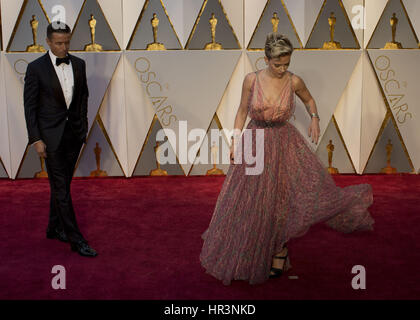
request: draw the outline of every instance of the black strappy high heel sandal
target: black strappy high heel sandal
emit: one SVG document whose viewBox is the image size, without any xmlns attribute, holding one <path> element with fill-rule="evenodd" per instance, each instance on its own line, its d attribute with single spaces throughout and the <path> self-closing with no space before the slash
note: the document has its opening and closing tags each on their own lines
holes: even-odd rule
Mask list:
<svg viewBox="0 0 420 320">
<path fill-rule="evenodd" d="M 290 261 L 288 255 L 288 249 L 287 252 L 285 256 L 275 256 L 272 258 L 277 259 L 285 260 L 284 265 L 283 263 L 283 268 L 276 268 L 272 267 L 270 271 L 274 274 L 271 274 L 270 272 L 269 278 L 276 278 L 280 277 L 283 273 L 291 268 Z"/>
</svg>

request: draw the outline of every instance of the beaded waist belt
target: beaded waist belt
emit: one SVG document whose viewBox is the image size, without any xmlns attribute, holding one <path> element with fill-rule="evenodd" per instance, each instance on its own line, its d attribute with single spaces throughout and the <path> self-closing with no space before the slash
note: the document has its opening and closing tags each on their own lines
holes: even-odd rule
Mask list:
<svg viewBox="0 0 420 320">
<path fill-rule="evenodd" d="M 286 124 L 287 121 L 273 121 L 257 120 L 253 120 L 256 125 L 260 127 L 280 127 Z"/>
</svg>

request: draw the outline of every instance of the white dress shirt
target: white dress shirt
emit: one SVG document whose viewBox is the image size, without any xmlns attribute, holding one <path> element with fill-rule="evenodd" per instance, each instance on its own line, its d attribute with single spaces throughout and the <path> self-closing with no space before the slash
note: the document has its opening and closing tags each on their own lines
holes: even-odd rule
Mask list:
<svg viewBox="0 0 420 320">
<path fill-rule="evenodd" d="M 73 69 L 70 61 L 69 65 L 62 63 L 57 67 L 56 62 L 57 57 L 49 49 L 49 54 L 59 80 L 65 99 L 67 107 L 68 109 L 72 101 L 74 88 L 74 80 Z"/>
</svg>

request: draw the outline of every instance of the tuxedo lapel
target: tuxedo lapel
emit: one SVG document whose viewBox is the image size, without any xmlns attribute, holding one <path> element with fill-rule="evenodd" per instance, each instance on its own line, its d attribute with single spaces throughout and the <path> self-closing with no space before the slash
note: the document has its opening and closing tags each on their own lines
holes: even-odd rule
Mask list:
<svg viewBox="0 0 420 320">
<path fill-rule="evenodd" d="M 54 95 L 57 101 L 58 102 L 65 108 L 67 108 L 65 99 L 62 88 L 57 75 L 54 67 L 48 52 L 44 57 L 45 57 L 46 72 L 48 78 L 50 82 L 51 88 L 53 89 Z"/>
<path fill-rule="evenodd" d="M 73 73 L 74 85 L 73 98 L 73 102 L 76 98 L 80 90 L 81 80 L 81 72 L 79 69 L 79 65 L 76 61 L 73 56 L 69 54 L 70 60 L 72 65 Z"/>
</svg>

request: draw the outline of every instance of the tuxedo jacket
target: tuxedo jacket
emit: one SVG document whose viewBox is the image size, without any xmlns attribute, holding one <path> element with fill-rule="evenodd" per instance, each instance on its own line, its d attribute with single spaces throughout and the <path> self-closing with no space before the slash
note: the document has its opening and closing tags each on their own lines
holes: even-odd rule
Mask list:
<svg viewBox="0 0 420 320">
<path fill-rule="evenodd" d="M 28 65 L 25 77 L 24 94 L 24 106 L 25 116 L 28 133 L 29 145 L 38 140 L 43 140 L 47 148 L 47 152 L 54 152 L 59 146 L 64 130 L 67 118 L 71 128 L 77 137 L 83 142 L 85 142 L 88 129 L 87 108 L 89 91 L 88 93 L 86 74 L 86 66 L 84 60 L 69 54 L 73 71 L 74 81 L 74 88 L 72 101 L 68 109 L 65 99 L 62 88 L 48 52 L 47 53 L 29 64 Z"/>
</svg>

